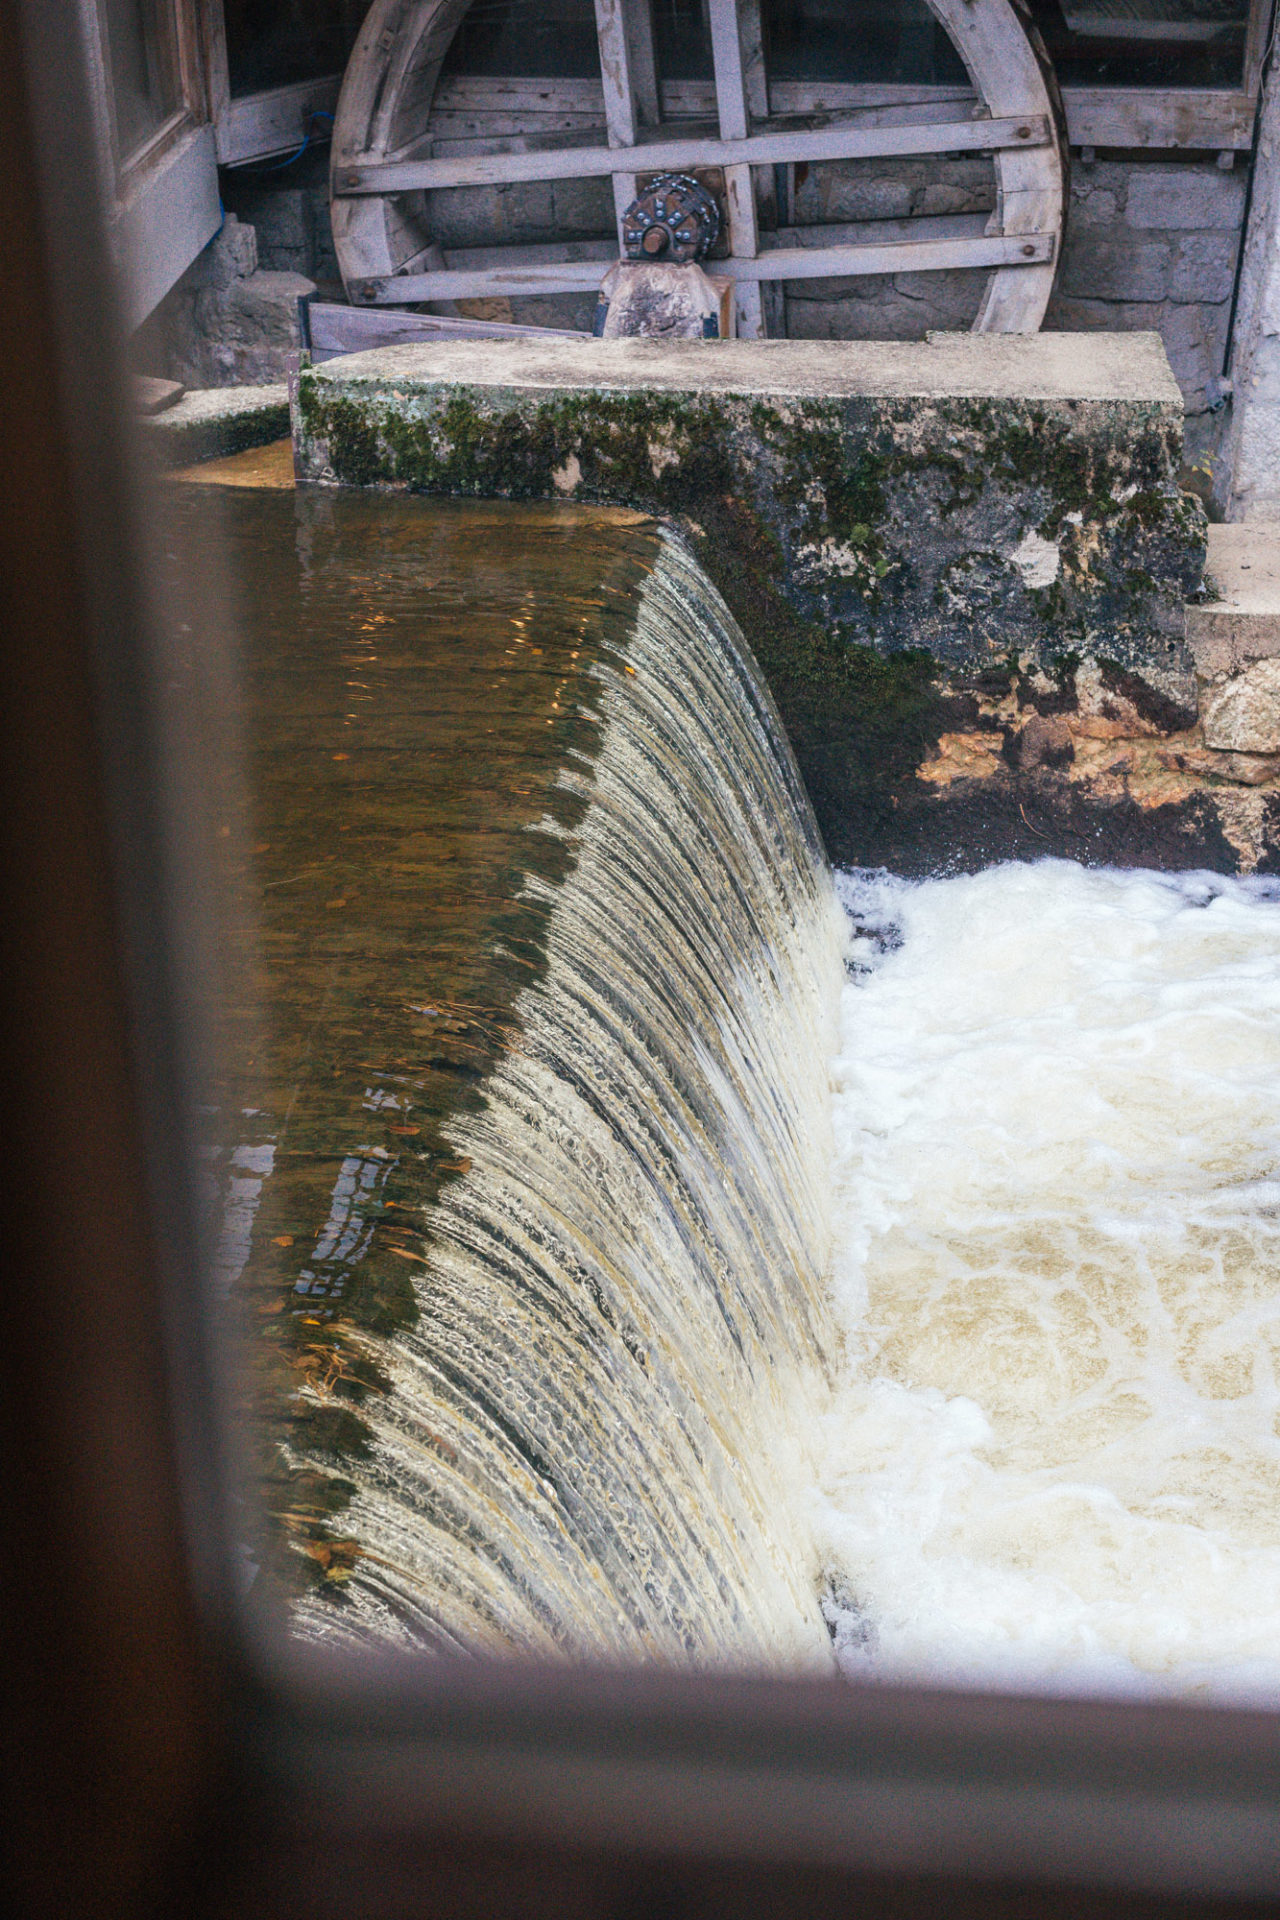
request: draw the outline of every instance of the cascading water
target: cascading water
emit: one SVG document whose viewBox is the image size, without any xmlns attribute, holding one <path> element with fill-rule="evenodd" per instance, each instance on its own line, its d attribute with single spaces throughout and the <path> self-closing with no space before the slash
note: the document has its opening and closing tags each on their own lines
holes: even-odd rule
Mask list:
<svg viewBox="0 0 1280 1920">
<path fill-rule="evenodd" d="M 1076 1689 L 1280 1694 L 1280 1229 L 1280 906 L 1272 883 L 1101 872 L 1054 861 L 921 884 L 842 875 L 843 918 L 785 740 L 724 607 L 680 546 L 635 514 L 346 496 L 232 495 L 190 488 L 172 511 L 197 539 L 215 522 L 250 593 L 243 614 L 247 800 L 225 791 L 228 838 L 253 850 L 234 880 L 256 931 L 229 1006 L 208 1165 L 222 1223 L 213 1274 L 248 1331 L 247 1414 L 263 1515 L 252 1551 L 304 1635 L 490 1652 L 829 1668 L 865 1675 Z"/>
<path fill-rule="evenodd" d="M 722 602 L 680 545 L 634 514 L 284 494 L 219 499 L 220 529 L 243 580 L 250 863 L 240 879 L 258 928 L 255 984 L 266 1033 L 247 1014 L 232 1023 L 210 1166 L 223 1202 L 218 1270 L 253 1330 L 263 1495 L 303 1634 L 548 1655 L 831 1666 L 803 1492 L 814 1476 L 805 1454 L 833 1346 L 824 1284 L 829 1241 L 830 1059 L 845 934 L 817 832 L 772 706 Z M 194 487 L 179 509 L 199 522 L 212 508 Z"/>
<path fill-rule="evenodd" d="M 680 548 L 664 540 L 640 589 L 625 661 L 600 663 L 600 748 L 559 777 L 586 809 L 567 840 L 573 867 L 562 884 L 531 880 L 550 906 L 546 976 L 515 1007 L 520 1039 L 486 1082 L 484 1111 L 452 1127 L 448 1142 L 467 1170 L 427 1215 L 418 1319 L 381 1356 L 389 1387 L 369 1411 L 374 1443 L 346 1521 L 364 1545 L 341 1622 L 312 1603 L 300 1612 L 310 1630 L 406 1635 L 457 1647 L 792 1663 L 825 1655 L 810 1552 L 787 1494 L 800 1476 L 795 1407 L 811 1398 L 831 1344 L 825 1328 L 827 1057 L 841 936 L 814 826 L 773 713 L 719 598 Z"/>
</svg>

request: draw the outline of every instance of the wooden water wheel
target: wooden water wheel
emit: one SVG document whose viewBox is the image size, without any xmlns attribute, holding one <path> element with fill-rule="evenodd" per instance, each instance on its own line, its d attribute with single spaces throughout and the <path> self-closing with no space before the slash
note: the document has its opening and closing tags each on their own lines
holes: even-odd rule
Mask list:
<svg viewBox="0 0 1280 1920">
<path fill-rule="evenodd" d="M 524 248 L 476 267 L 450 268 L 432 237 L 429 196 L 441 188 L 611 177 L 618 218 L 636 194 L 637 174 L 722 169 L 730 255 L 714 269 L 735 279 L 738 334 L 757 338 L 766 331 L 762 286 L 783 281 L 981 267 L 991 271 L 974 330 L 1025 333 L 1039 329 L 1052 287 L 1063 215 L 1065 152 L 1053 85 L 1025 27 L 1019 0 L 927 0 L 964 62 L 976 96 L 932 105 L 831 112 L 817 126 L 772 116 L 760 25 L 760 0 L 709 0 L 718 134 L 688 130 L 664 114 L 655 63 L 650 0 L 595 0 L 605 141 L 569 133 L 532 151 L 433 155 L 429 118 L 442 64 L 471 0 L 374 0 L 347 66 L 331 145 L 334 242 L 348 297 L 356 305 L 390 306 L 490 296 L 582 292 L 597 289 L 607 264 L 597 259 L 543 258 L 531 263 Z M 971 217 L 875 223 L 844 244 L 822 245 L 820 228 L 809 229 L 817 244 L 770 246 L 756 219 L 758 184 L 778 163 L 988 153 L 994 164 L 997 206 L 981 232 Z"/>
</svg>

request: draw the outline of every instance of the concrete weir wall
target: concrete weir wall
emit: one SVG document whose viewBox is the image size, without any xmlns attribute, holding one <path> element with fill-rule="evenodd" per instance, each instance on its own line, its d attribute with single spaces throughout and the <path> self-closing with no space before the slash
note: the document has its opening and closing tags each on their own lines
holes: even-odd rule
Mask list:
<svg viewBox="0 0 1280 1920">
<path fill-rule="evenodd" d="M 1252 792 L 1248 832 L 1222 806 L 1216 779 L 1169 755 L 1169 742 L 1198 747 L 1197 682 L 1183 627 L 1185 602 L 1204 592 L 1205 520 L 1199 502 L 1178 490 L 1183 401 L 1157 335 L 950 336 L 919 342 L 449 342 L 349 356 L 302 372 L 293 416 L 298 475 L 305 482 L 492 496 L 602 499 L 674 520 L 727 600 L 768 675 L 834 858 L 915 869 L 1056 851 L 1089 858 L 1229 867 L 1267 862 L 1269 799 Z"/>
</svg>

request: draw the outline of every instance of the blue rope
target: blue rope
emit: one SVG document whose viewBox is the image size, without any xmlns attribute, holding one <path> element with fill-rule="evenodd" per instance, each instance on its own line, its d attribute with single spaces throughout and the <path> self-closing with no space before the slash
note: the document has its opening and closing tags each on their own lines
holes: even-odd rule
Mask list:
<svg viewBox="0 0 1280 1920">
<path fill-rule="evenodd" d="M 289 167 L 302 157 L 315 142 L 315 136 L 309 131 L 301 145 L 293 153 L 282 159 L 267 166 L 251 169 L 255 173 L 261 174 L 268 173 Z M 309 121 L 322 120 L 333 122 L 333 114 L 317 110 L 308 116 Z"/>
</svg>

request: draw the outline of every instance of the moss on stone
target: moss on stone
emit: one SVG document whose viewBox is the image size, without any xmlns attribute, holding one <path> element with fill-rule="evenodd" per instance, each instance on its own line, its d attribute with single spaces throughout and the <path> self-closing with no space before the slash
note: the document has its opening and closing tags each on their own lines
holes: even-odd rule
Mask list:
<svg viewBox="0 0 1280 1920">
<path fill-rule="evenodd" d="M 834 855 L 859 859 L 869 811 L 893 809 L 948 721 L 948 677 L 1021 657 L 1047 666 L 1106 650 L 1128 674 L 1152 659 L 1168 670 L 1173 609 L 1198 582 L 1203 561 L 1203 509 L 1176 489 L 1181 427 L 1170 406 L 1147 404 L 870 396 L 780 399 L 728 393 L 426 386 L 405 393 L 376 383 L 335 388 L 322 376 L 302 376 L 303 439 L 341 484 L 518 498 L 570 496 L 627 505 L 677 522 L 736 617 L 768 677 Z M 1018 526 L 1060 546 L 1060 575 L 1044 587 L 1028 587 L 1011 556 Z"/>
</svg>

